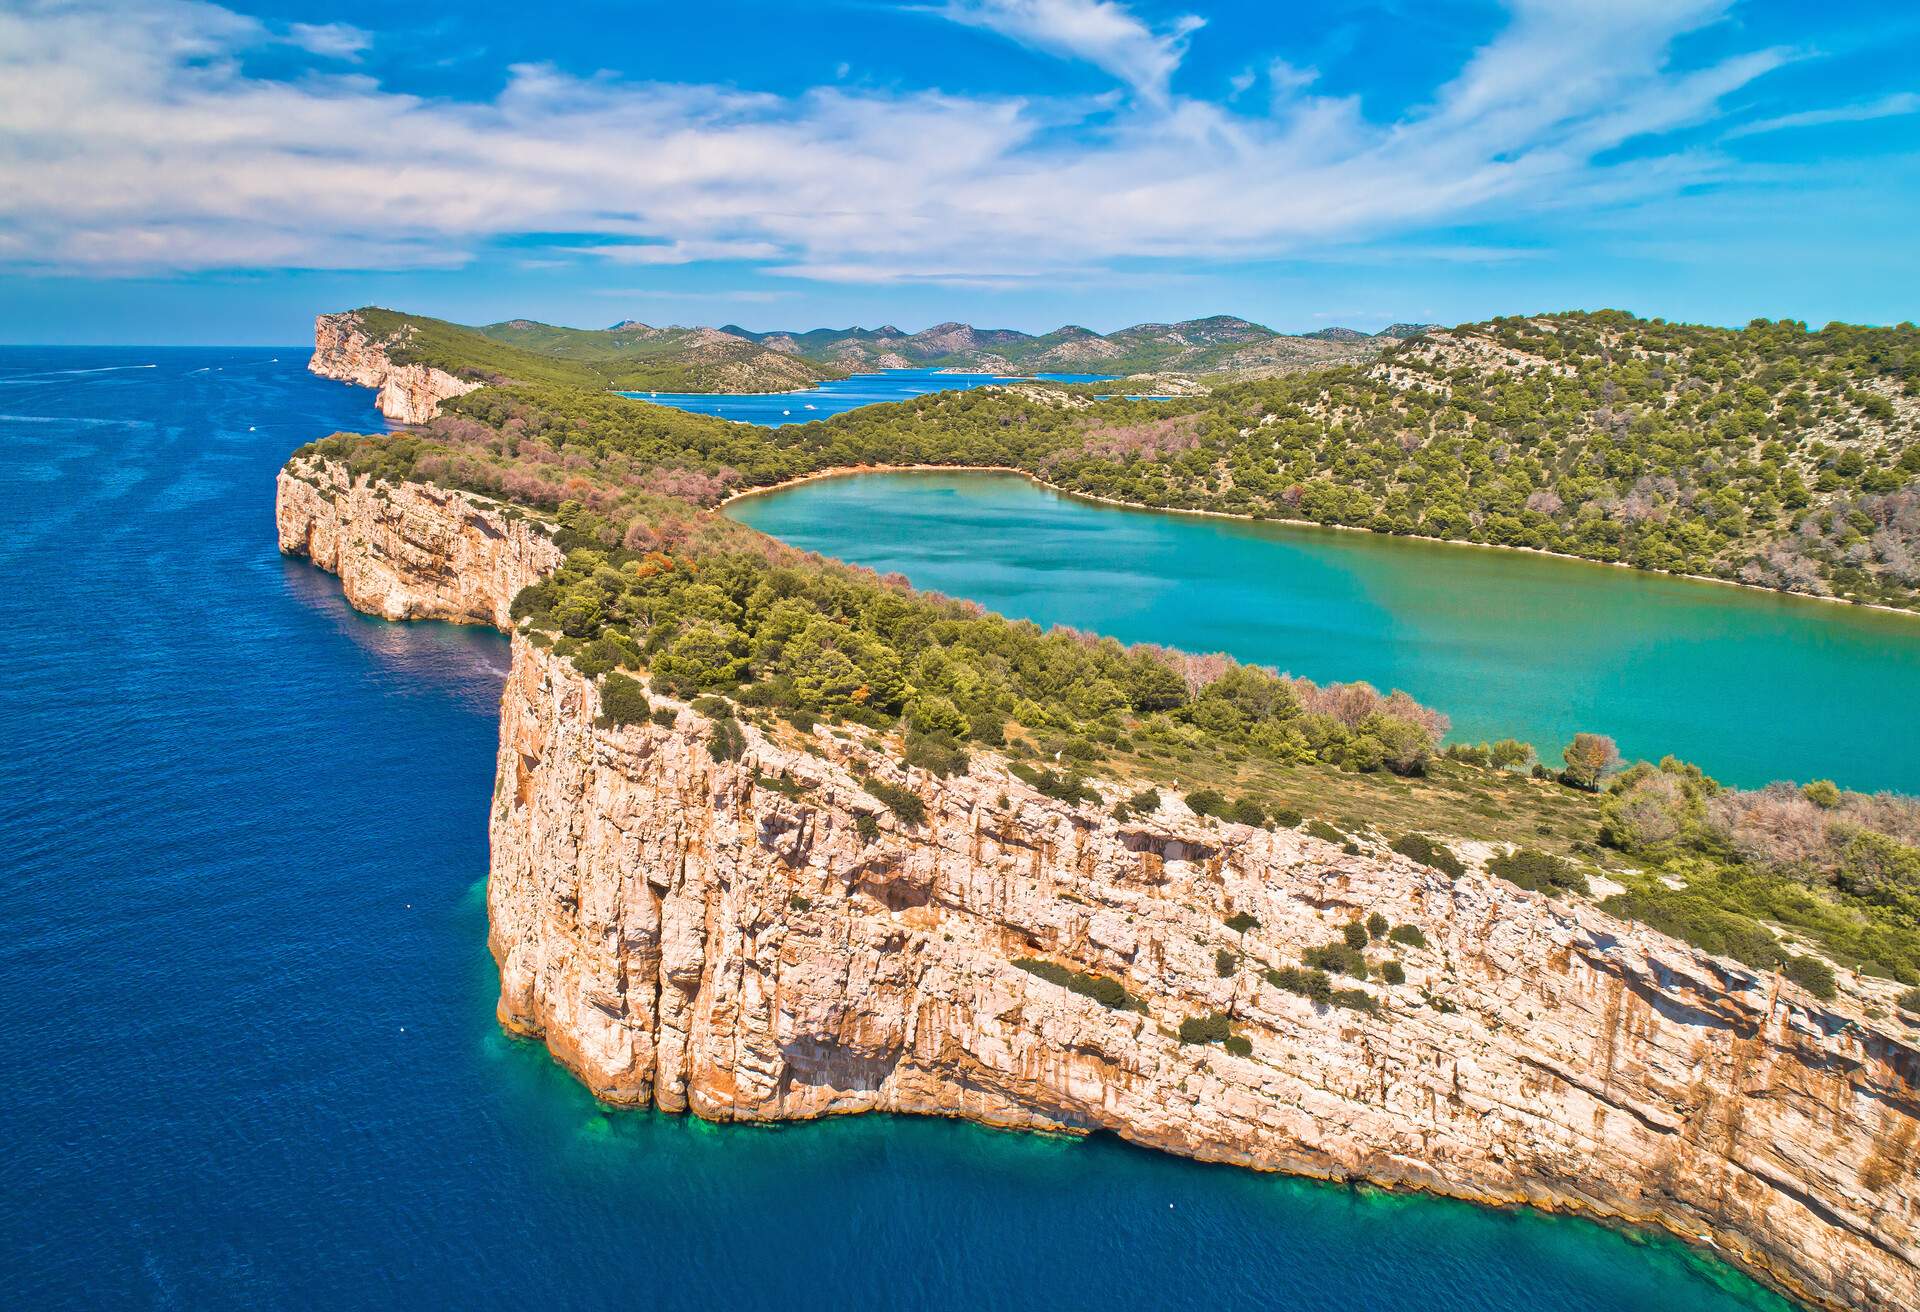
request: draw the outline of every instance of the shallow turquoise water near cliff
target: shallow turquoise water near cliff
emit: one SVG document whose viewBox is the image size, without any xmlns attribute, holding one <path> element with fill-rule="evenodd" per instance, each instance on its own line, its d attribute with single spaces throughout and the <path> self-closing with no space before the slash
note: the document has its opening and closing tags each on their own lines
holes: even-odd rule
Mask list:
<svg viewBox="0 0 1920 1312">
<path fill-rule="evenodd" d="M 624 395 L 696 413 L 773 427 L 810 422 L 870 404 L 901 401 L 943 390 L 965 390 L 1011 381 L 1006 375 L 953 373 L 927 369 L 898 369 L 852 375 L 845 379 L 830 380 L 801 391 L 765 394 L 732 394 L 629 392 Z M 1099 382 L 1111 375 L 1075 373 L 1046 373 L 1023 376 L 1064 383 Z"/>
<path fill-rule="evenodd" d="M 1825 777 L 1858 789 L 1920 790 L 1920 618 L 1526 554 L 1312 528 L 1120 509 L 1064 497 L 1011 474 L 937 472 L 863 475 L 821 480 L 733 503 L 732 516 L 793 544 L 908 577 L 917 585 L 973 599 L 1005 614 L 1198 651 L 1222 651 L 1322 681 L 1360 678 L 1406 691 L 1453 716 L 1456 739 L 1522 738 L 1552 761 L 1576 730 L 1612 733 L 1628 758 L 1676 754 L 1739 786 Z"/>
<path fill-rule="evenodd" d="M 870 1118 L 767 1130 L 717 1128 L 677 1117 L 603 1113 L 536 1048 L 503 1039 L 492 1019 L 497 980 L 485 947 L 485 826 L 505 644 L 494 635 L 436 625 L 389 625 L 348 612 L 333 579 L 274 550 L 272 476 L 288 450 L 317 434 L 374 423 L 366 393 L 305 376 L 303 351 L 0 350 L 0 574 L 10 606 L 0 660 L 0 988 L 10 1025 L 0 1061 L 0 1306 L 222 1308 L 395 1306 L 827 1308 L 1294 1309 L 1331 1312 L 1720 1312 L 1785 1306 L 1743 1279 L 1665 1239 L 1636 1240 L 1575 1220 L 1361 1192 L 1181 1162 L 1107 1141 L 1064 1142 L 940 1122 Z"/>
</svg>

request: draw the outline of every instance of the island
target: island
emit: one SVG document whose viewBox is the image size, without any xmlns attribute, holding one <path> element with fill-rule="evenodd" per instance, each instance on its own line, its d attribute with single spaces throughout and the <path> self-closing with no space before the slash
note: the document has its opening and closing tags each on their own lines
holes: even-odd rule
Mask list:
<svg viewBox="0 0 1920 1312">
<path fill-rule="evenodd" d="M 1740 793 L 1673 759 L 1620 770 L 1598 733 L 1571 743 L 1557 772 L 1510 743 L 1444 746 L 1444 714 L 1362 684 L 1315 685 L 1230 661 L 1037 628 L 780 546 L 711 510 L 730 491 L 853 463 L 1009 464 L 1073 482 L 1123 475 L 1201 499 L 1236 468 L 1190 457 L 1257 432 L 1278 467 L 1292 419 L 1220 425 L 1265 387 L 1343 407 L 1354 436 L 1400 423 L 1411 388 L 1371 413 L 1363 377 L 1343 369 L 1211 388 L 1171 415 L 1069 389 L 950 395 L 773 432 L 701 419 L 581 387 L 493 386 L 437 398 L 438 415 L 407 433 L 331 436 L 293 454 L 276 485 L 279 546 L 338 574 L 351 604 L 383 617 L 489 624 L 511 636 L 490 827 L 489 928 L 505 1028 L 538 1041 L 605 1102 L 755 1122 L 882 1110 L 1073 1134 L 1100 1132 L 1201 1159 L 1661 1226 L 1822 1307 L 1920 1310 L 1920 803 L 1850 793 L 1827 782 Z M 1444 418 L 1480 392 L 1452 365 L 1421 443 L 1508 444 Z M 1911 430 L 1851 420 L 1861 470 L 1904 472 Z M 1586 416 L 1585 450 L 1630 448 L 1633 423 Z M 1400 371 L 1437 349 L 1427 334 L 1379 357 Z M 1877 496 L 1837 473 L 1827 497 Z M 1365 471 L 1329 470 L 1329 484 L 1365 487 Z"/>
</svg>

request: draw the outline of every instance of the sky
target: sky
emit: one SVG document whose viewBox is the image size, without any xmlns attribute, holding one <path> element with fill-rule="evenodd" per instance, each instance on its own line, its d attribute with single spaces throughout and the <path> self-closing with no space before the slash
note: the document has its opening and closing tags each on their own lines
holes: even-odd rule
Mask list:
<svg viewBox="0 0 1920 1312">
<path fill-rule="evenodd" d="M 1290 332 L 1606 306 L 1694 322 L 1739 324 L 1755 317 L 1890 323 L 1920 318 L 1920 5 L 1898 0 L 1348 0 L 1164 3 L 1153 0 L 575 0 L 571 3 L 211 3 L 206 0 L 0 0 L 0 343 L 298 343 L 316 312 L 376 303 L 473 323 L 525 316 L 568 325 L 736 323 L 759 329 L 962 321 L 1036 331 L 1235 314 Z"/>
</svg>

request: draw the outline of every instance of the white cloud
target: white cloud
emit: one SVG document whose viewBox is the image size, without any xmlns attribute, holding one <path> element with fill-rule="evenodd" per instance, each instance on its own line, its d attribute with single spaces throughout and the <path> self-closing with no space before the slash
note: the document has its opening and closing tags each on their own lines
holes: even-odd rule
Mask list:
<svg viewBox="0 0 1920 1312">
<path fill-rule="evenodd" d="M 527 255 L 657 265 L 716 259 L 758 261 L 782 275 L 841 282 L 911 281 L 986 286 L 1099 273 L 1142 258 L 1201 262 L 1302 256 L 1485 217 L 1635 204 L 1730 175 L 1733 163 L 1712 152 L 1643 151 L 1627 163 L 1596 162 L 1619 145 L 1713 118 L 1723 97 L 1786 58 L 1765 50 L 1685 74 L 1667 68 L 1671 40 L 1722 15 L 1719 0 L 1518 0 L 1513 21 L 1424 106 L 1388 124 L 1369 121 L 1355 100 L 1312 93 L 1312 80 L 1287 66 L 1267 74 L 1288 93 L 1262 115 L 1182 98 L 969 97 L 825 87 L 789 98 L 716 87 L 574 78 L 539 64 L 517 67 L 494 100 L 456 103 L 396 94 L 361 73 L 311 71 L 288 81 L 249 76 L 240 55 L 276 38 L 251 20 L 198 0 L 46 0 L 23 10 L 0 0 L 0 259 L 9 265 L 110 274 L 210 268 L 459 266 L 491 243 L 559 232 L 591 235 L 570 251 L 546 246 Z M 1116 5 L 1032 3 L 1020 12 L 1055 16 L 1055 41 L 1101 55 L 1138 87 L 1163 86 L 1180 37 L 1150 33 Z"/>
<path fill-rule="evenodd" d="M 949 0 L 942 12 L 955 21 L 992 30 L 1017 42 L 1059 56 L 1080 60 L 1101 68 L 1156 102 L 1166 100 L 1170 78 L 1183 59 L 1190 35 L 1204 25 L 1204 19 L 1190 15 L 1178 18 L 1168 30 L 1156 32 L 1116 0 Z"/>
<path fill-rule="evenodd" d="M 333 22 L 324 24 L 294 23 L 289 26 L 287 42 L 321 57 L 355 61 L 372 45 L 372 36 L 364 30 L 345 23 Z"/>
<path fill-rule="evenodd" d="M 1726 133 L 1728 139 L 1797 128 L 1866 121 L 1920 113 L 1920 93 L 1896 93 L 1865 103 L 1799 112 L 1760 120 L 1738 126 Z"/>
</svg>

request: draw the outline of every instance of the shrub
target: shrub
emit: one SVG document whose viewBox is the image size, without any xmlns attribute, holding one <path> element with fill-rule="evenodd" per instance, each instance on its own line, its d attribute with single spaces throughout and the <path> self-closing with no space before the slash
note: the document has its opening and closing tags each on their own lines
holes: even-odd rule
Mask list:
<svg viewBox="0 0 1920 1312">
<path fill-rule="evenodd" d="M 789 895 L 788 904 L 791 909 L 802 912 L 810 910 L 813 904 L 810 898 L 798 893 Z"/>
<path fill-rule="evenodd" d="M 1604 912 L 1639 921 L 1712 954 L 1728 956 L 1758 969 L 1772 969 L 1780 964 L 1783 955 L 1773 934 L 1758 922 L 1746 916 L 1710 904 L 1698 897 L 1662 888 L 1658 890 L 1636 890 L 1610 897 L 1600 905 Z"/>
<path fill-rule="evenodd" d="M 1239 963 L 1239 958 L 1235 953 L 1223 948 L 1216 951 L 1215 962 L 1217 976 L 1221 978 L 1230 978 L 1236 973 Z"/>
<path fill-rule="evenodd" d="M 1913 1015 L 1920 1016 L 1920 987 L 1906 989 L 1896 1000 L 1896 1006 L 1902 1011 Z"/>
<path fill-rule="evenodd" d="M 1458 878 L 1465 873 L 1465 868 L 1457 856 L 1447 847 L 1422 834 L 1412 833 L 1403 836 L 1390 845 L 1392 851 L 1405 856 L 1419 863 L 1439 870 L 1450 877 Z"/>
<path fill-rule="evenodd" d="M 966 748 L 951 738 L 910 730 L 906 736 L 904 758 L 906 764 L 923 769 L 940 778 L 966 774 L 969 766 L 969 756 Z"/>
<path fill-rule="evenodd" d="M 1417 948 L 1425 948 L 1428 944 L 1423 932 L 1417 925 L 1403 924 L 1393 928 L 1388 935 L 1390 941 L 1400 944 Z"/>
<path fill-rule="evenodd" d="M 1291 808 L 1281 807 L 1271 810 L 1271 820 L 1274 826 L 1281 828 L 1296 828 L 1301 822 L 1303 817 L 1300 812 Z"/>
<path fill-rule="evenodd" d="M 1146 1011 L 1145 1004 L 1132 997 L 1120 982 L 1110 978 L 1076 970 L 1062 964 L 1029 957 L 1013 959 L 1012 964 L 1020 969 L 1081 996 L 1087 997 L 1104 1007 L 1113 1010 Z"/>
<path fill-rule="evenodd" d="M 1225 817 L 1227 804 L 1223 795 L 1213 789 L 1201 788 L 1188 793 L 1186 800 L 1188 806 L 1196 815 L 1218 817 Z"/>
<path fill-rule="evenodd" d="M 1543 893 L 1565 890 L 1588 894 L 1590 889 L 1586 876 L 1575 866 L 1551 854 L 1532 849 L 1522 848 L 1489 860 L 1488 867 L 1490 873 L 1522 888 Z"/>
<path fill-rule="evenodd" d="M 1368 915 L 1366 922 L 1366 928 L 1370 938 L 1377 940 L 1386 937 L 1389 931 L 1389 922 L 1385 916 L 1376 910 Z"/>
<path fill-rule="evenodd" d="M 1381 964 L 1381 976 L 1385 983 L 1391 986 L 1397 986 L 1405 983 L 1405 972 L 1400 962 L 1396 960 L 1389 960 Z"/>
<path fill-rule="evenodd" d="M 677 724 L 678 712 L 672 707 L 660 707 L 653 711 L 651 717 L 653 723 L 659 727 L 671 729 Z"/>
<path fill-rule="evenodd" d="M 855 815 L 854 822 L 857 834 L 864 844 L 869 844 L 877 838 L 879 833 L 877 818 L 870 813 L 860 812 Z"/>
<path fill-rule="evenodd" d="M 1362 950 L 1369 944 L 1370 937 L 1367 927 L 1362 921 L 1357 920 L 1346 923 L 1342 928 L 1342 936 L 1347 946 L 1357 951 Z"/>
<path fill-rule="evenodd" d="M 1826 962 L 1816 957 L 1803 955 L 1789 955 L 1782 964 L 1781 971 L 1788 978 L 1822 1000 L 1831 1000 L 1837 993 L 1834 971 Z"/>
<path fill-rule="evenodd" d="M 1252 1051 L 1251 1041 L 1243 1036 L 1230 1034 L 1224 1041 L 1224 1047 L 1229 1054 L 1242 1057 L 1250 1056 Z"/>
<path fill-rule="evenodd" d="M 1264 807 L 1256 800 L 1249 798 L 1243 798 L 1233 802 L 1228 808 L 1226 818 L 1236 823 L 1259 827 L 1266 823 L 1267 815 Z"/>
<path fill-rule="evenodd" d="M 608 673 L 603 680 L 600 689 L 601 713 L 596 722 L 603 726 L 623 726 L 645 722 L 649 717 L 651 708 L 643 685 L 632 677 L 617 673 Z"/>
<path fill-rule="evenodd" d="M 1334 991 L 1330 1000 L 1333 1005 L 1366 1013 L 1375 1013 L 1378 1009 L 1377 1001 L 1369 992 L 1357 989 L 1344 989 Z"/>
<path fill-rule="evenodd" d="M 1326 822 L 1316 817 L 1307 823 L 1305 832 L 1309 835 L 1326 842 L 1336 844 L 1342 843 L 1348 837 L 1342 832 Z"/>
<path fill-rule="evenodd" d="M 1243 934 L 1252 929 L 1258 928 L 1260 924 L 1259 920 L 1248 912 L 1242 911 L 1236 913 L 1225 921 L 1225 927 L 1236 933 Z"/>
<path fill-rule="evenodd" d="M 1286 967 L 1264 971 L 1264 977 L 1268 983 L 1279 989 L 1306 997 L 1318 1003 L 1328 1003 L 1332 995 L 1331 978 L 1325 971 L 1311 968 Z"/>
<path fill-rule="evenodd" d="M 1126 802 L 1132 811 L 1142 814 L 1147 814 L 1157 811 L 1163 802 L 1157 789 L 1149 788 L 1133 794 Z"/>
<path fill-rule="evenodd" d="M 915 826 L 923 824 L 926 817 L 925 802 L 910 790 L 872 776 L 861 778 L 861 787 L 877 800 L 881 802 L 903 822 Z"/>
<path fill-rule="evenodd" d="M 1230 1020 L 1228 1016 L 1216 1013 L 1208 1016 L 1186 1018 L 1178 1027 L 1179 1041 L 1184 1044 L 1224 1043 L 1230 1036 Z"/>
<path fill-rule="evenodd" d="M 1097 794 L 1080 775 L 1074 773 L 1058 774 L 1049 769 L 1014 761 L 1009 768 L 1013 774 L 1046 796 L 1075 805 L 1097 800 Z"/>
<path fill-rule="evenodd" d="M 707 746 L 710 756 L 717 762 L 738 761 L 746 750 L 747 742 L 744 732 L 736 719 L 728 716 L 711 721 L 712 727 Z"/>
<path fill-rule="evenodd" d="M 1303 955 L 1303 959 L 1308 967 L 1333 973 L 1344 974 L 1359 979 L 1367 979 L 1368 969 L 1364 956 L 1344 942 L 1309 948 Z"/>
</svg>

